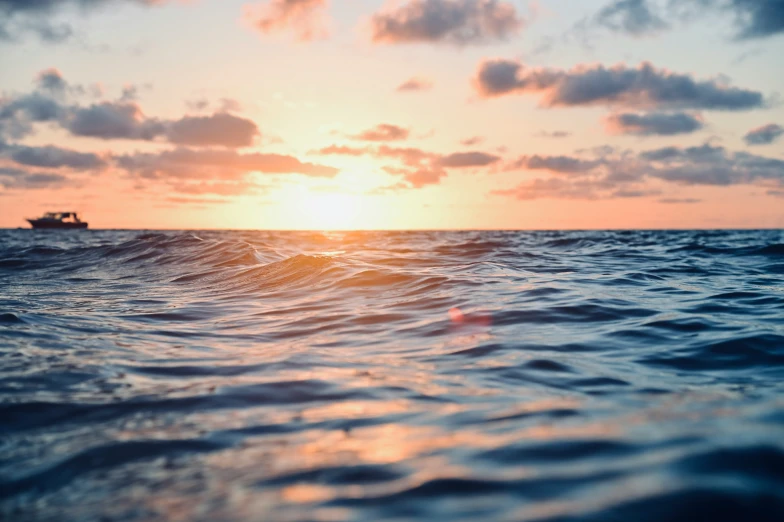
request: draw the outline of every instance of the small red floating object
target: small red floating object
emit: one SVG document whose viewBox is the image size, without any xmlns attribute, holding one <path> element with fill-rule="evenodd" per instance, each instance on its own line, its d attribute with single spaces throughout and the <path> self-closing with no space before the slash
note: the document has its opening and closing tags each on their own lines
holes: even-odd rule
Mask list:
<svg viewBox="0 0 784 522">
<path fill-rule="evenodd" d="M 454 323 L 463 323 L 465 320 L 465 316 L 461 310 L 456 307 L 452 307 L 448 312 L 449 316 Z"/>
</svg>

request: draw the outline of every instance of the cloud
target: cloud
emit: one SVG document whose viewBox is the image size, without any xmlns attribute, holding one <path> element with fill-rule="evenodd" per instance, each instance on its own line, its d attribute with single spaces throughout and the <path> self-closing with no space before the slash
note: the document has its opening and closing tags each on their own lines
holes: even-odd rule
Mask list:
<svg viewBox="0 0 784 522">
<path fill-rule="evenodd" d="M 198 146 L 223 146 L 233 148 L 246 147 L 252 145 L 256 137 L 260 134 L 257 126 L 253 121 L 226 113 L 217 113 L 210 116 L 184 117 L 169 124 L 166 134 L 169 142 L 177 145 Z"/>
<path fill-rule="evenodd" d="M 555 131 L 549 132 L 545 131 L 541 131 L 537 133 L 536 132 L 535 136 L 539 137 L 559 139 L 564 138 L 570 137 L 573 133 L 566 131 Z"/>
<path fill-rule="evenodd" d="M 619 65 L 608 68 L 601 65 L 582 65 L 570 70 L 546 68 L 530 68 L 517 61 L 507 60 L 489 60 L 481 63 L 474 80 L 475 88 L 481 97 L 490 98 L 516 94 L 529 94 L 539 96 L 542 105 L 547 107 L 604 105 L 602 106 L 670 110 L 698 109 L 711 110 L 745 110 L 764 107 L 765 100 L 760 92 L 725 85 L 717 80 L 695 80 L 692 76 L 655 68 L 652 64 L 645 62 L 635 68 Z"/>
<path fill-rule="evenodd" d="M 442 156 L 437 154 L 425 151 L 421 149 L 410 147 L 394 147 L 386 145 L 382 145 L 373 151 L 376 156 L 382 158 L 390 158 L 398 160 L 409 166 L 422 164 L 424 162 L 433 162 Z"/>
<path fill-rule="evenodd" d="M 74 102 L 86 93 L 81 86 L 70 86 L 56 69 L 46 69 L 35 78 L 37 88 L 34 92 L 0 99 L 0 140 L 18 140 L 34 133 L 34 124 L 45 122 L 54 123 L 74 136 L 111 140 L 165 141 L 177 145 L 208 147 L 219 146 L 231 148 L 238 148 L 252 145 L 261 132 L 252 120 L 231 114 L 227 111 L 238 106 L 233 100 L 221 100 L 222 109 L 209 116 L 187 116 L 174 120 L 163 120 L 146 116 L 136 101 L 137 91 L 132 85 L 124 88 L 121 97 L 115 101 L 101 101 L 84 106 Z"/>
<path fill-rule="evenodd" d="M 502 0 L 410 0 L 403 5 L 390 7 L 372 16 L 371 23 L 372 42 L 383 44 L 428 43 L 441 43 L 459 45 L 479 44 L 506 40 L 520 32 L 524 26 L 524 21 L 518 14 L 513 4 Z"/>
<path fill-rule="evenodd" d="M 56 95 L 64 95 L 67 89 L 67 84 L 59 70 L 52 68 L 42 71 L 37 77 L 36 82 L 41 89 L 52 93 Z"/>
<path fill-rule="evenodd" d="M 83 170 L 94 170 L 106 167 L 108 163 L 106 159 L 94 153 L 87 153 L 75 151 L 54 146 L 36 146 L 10 145 L 0 151 L 0 154 L 5 155 L 18 164 L 29 166 L 47 168 L 65 168 Z"/>
<path fill-rule="evenodd" d="M 169 178 L 219 180 L 240 180 L 250 173 L 255 172 L 266 174 L 300 174 L 313 177 L 323 177 L 332 178 L 338 174 L 339 170 L 329 166 L 302 162 L 295 157 L 287 155 L 254 153 L 242 154 L 232 150 L 220 149 L 198 149 L 178 148 L 158 153 L 139 153 L 117 157 L 117 163 L 119 167 L 136 176 L 148 179 L 164 179 Z"/>
<path fill-rule="evenodd" d="M 512 188 L 496 191 L 491 194 L 511 197 L 522 200 L 545 198 L 594 200 L 624 197 L 649 197 L 661 194 L 659 187 L 662 182 L 685 186 L 718 186 L 757 185 L 773 191 L 784 189 L 784 160 L 755 155 L 744 152 L 732 152 L 723 147 L 706 144 L 695 147 L 668 147 L 636 153 L 628 151 L 595 151 L 594 165 L 579 162 L 587 161 L 569 157 L 562 159 L 536 162 L 556 174 L 567 174 L 573 171 L 577 176 L 556 176 L 531 180 Z M 690 201 L 665 198 L 664 203 L 686 203 Z"/>
<path fill-rule="evenodd" d="M 472 146 L 480 144 L 484 142 L 485 138 L 481 136 L 474 136 L 460 141 L 460 144 L 464 146 Z"/>
<path fill-rule="evenodd" d="M 755 155 L 744 152 L 731 152 L 724 147 L 707 144 L 696 147 L 668 147 L 640 153 L 639 157 L 651 163 L 647 176 L 685 185 L 705 185 L 724 186 L 764 182 L 784 185 L 784 160 Z"/>
<path fill-rule="evenodd" d="M 784 4 L 779 0 L 731 0 L 729 4 L 736 14 L 736 19 L 739 29 L 738 36 L 742 39 L 750 39 L 763 38 L 776 35 L 784 32 Z"/>
<path fill-rule="evenodd" d="M 447 171 L 441 168 L 430 165 L 412 168 L 386 167 L 383 170 L 390 174 L 397 175 L 401 175 L 408 185 L 402 184 L 398 184 L 393 186 L 395 190 L 401 190 L 405 188 L 412 188 L 416 189 L 423 188 L 429 185 L 435 185 L 440 183 L 441 179 L 448 175 Z"/>
<path fill-rule="evenodd" d="M 400 92 L 416 92 L 430 90 L 433 86 L 432 82 L 426 79 L 413 77 L 409 79 L 396 87 L 395 91 Z"/>
<path fill-rule="evenodd" d="M 370 149 L 366 147 L 355 147 L 335 145 L 331 145 L 314 151 L 314 153 L 321 155 L 334 155 L 357 156 L 361 156 L 370 153 Z"/>
<path fill-rule="evenodd" d="M 651 189 L 619 189 L 612 193 L 610 197 L 615 198 L 640 198 L 653 196 L 657 196 L 661 194 L 661 190 Z"/>
<path fill-rule="evenodd" d="M 699 18 L 708 9 L 733 15 L 736 31 L 736 39 L 741 40 L 749 40 L 767 38 L 784 33 L 784 4 L 779 0 L 677 0 L 670 0 L 673 7 L 684 7 L 693 9 L 685 18 Z"/>
<path fill-rule="evenodd" d="M 562 155 L 558 156 L 546 156 L 534 155 L 532 156 L 523 156 L 513 162 L 507 166 L 506 170 L 517 170 L 521 169 L 534 170 L 546 170 L 554 173 L 563 174 L 580 174 L 589 172 L 602 164 L 602 160 L 586 160 Z"/>
<path fill-rule="evenodd" d="M 386 165 L 381 169 L 392 175 L 401 176 L 409 184 L 408 188 L 418 188 L 439 183 L 441 179 L 447 176 L 449 169 L 457 169 L 487 167 L 498 162 L 502 159 L 495 155 L 479 151 L 457 152 L 446 154 L 439 154 L 412 147 L 397 147 L 386 145 L 359 147 L 355 147 L 339 145 L 331 145 L 313 152 L 323 155 L 370 156 L 378 159 L 394 161 L 399 164 Z M 394 190 L 400 190 L 407 185 L 394 185 Z"/>
<path fill-rule="evenodd" d="M 206 194 L 222 196 L 231 196 L 248 195 L 254 193 L 259 186 L 253 183 L 242 180 L 240 181 L 211 181 L 207 182 L 203 181 L 186 183 L 179 182 L 171 185 L 172 190 L 181 194 L 198 195 L 202 195 Z"/>
<path fill-rule="evenodd" d="M 158 139 L 162 139 L 176 145 L 197 146 L 201 147 L 218 146 L 237 148 L 250 146 L 261 132 L 253 121 L 226 113 L 216 113 L 210 116 L 186 116 L 177 120 L 162 120 L 146 117 L 137 103 L 120 101 L 116 102 L 103 102 L 86 107 L 72 107 L 61 124 L 74 136 L 92 137 L 107 140 L 120 139 L 151 141 Z"/>
<path fill-rule="evenodd" d="M 477 151 L 459 152 L 449 154 L 438 159 L 437 164 L 442 167 L 447 168 L 467 168 L 488 166 L 497 162 L 502 158 L 495 155 Z"/>
<path fill-rule="evenodd" d="M 21 139 L 33 133 L 34 129 L 34 123 L 55 121 L 61 117 L 63 110 L 59 103 L 37 92 L 9 99 L 0 99 L 0 139 Z"/>
<path fill-rule="evenodd" d="M 598 199 L 599 196 L 595 193 L 596 188 L 592 182 L 588 181 L 571 181 L 558 178 L 548 178 L 546 179 L 536 179 L 529 182 L 523 183 L 511 189 L 497 190 L 490 192 L 494 195 L 507 196 L 520 200 L 531 200 L 545 198 L 568 199 Z"/>
<path fill-rule="evenodd" d="M 165 198 L 167 202 L 178 204 L 210 205 L 215 204 L 225 204 L 230 202 L 232 200 L 226 199 L 213 198 L 203 197 L 175 197 L 177 196 Z"/>
<path fill-rule="evenodd" d="M 747 145 L 764 145 L 773 143 L 781 137 L 784 133 L 784 127 L 777 124 L 768 124 L 750 131 L 743 137 Z"/>
<path fill-rule="evenodd" d="M 329 34 L 326 11 L 328 7 L 328 0 L 273 0 L 263 5 L 246 7 L 245 19 L 256 29 L 262 33 L 269 34 L 291 30 L 294 34 L 296 39 L 300 41 L 309 41 L 326 38 Z"/>
<path fill-rule="evenodd" d="M 643 136 L 667 136 L 692 133 L 700 130 L 705 126 L 701 116 L 679 112 L 677 113 L 629 113 L 613 114 L 606 118 L 605 122 L 607 130 L 612 134 L 621 134 Z"/>
<path fill-rule="evenodd" d="M 636 37 L 656 34 L 670 28 L 677 22 L 692 22 L 703 19 L 710 14 L 726 14 L 733 17 L 735 29 L 735 39 L 741 41 L 768 38 L 784 33 L 784 4 L 779 0 L 669 0 L 665 14 L 653 0 L 612 0 L 595 15 L 577 27 L 583 28 L 590 23 L 621 33 Z"/>
<path fill-rule="evenodd" d="M 642 152 L 638 155 L 642 160 L 661 162 L 686 161 L 696 163 L 714 162 L 722 158 L 727 150 L 724 147 L 707 144 L 702 144 L 704 145 L 684 148 L 673 146 L 665 147 Z"/>
<path fill-rule="evenodd" d="M 0 167 L 0 186 L 8 190 L 27 190 L 59 188 L 72 184 L 71 180 L 62 174 L 47 172 L 38 172 L 17 168 Z"/>
<path fill-rule="evenodd" d="M 655 34 L 667 28 L 668 24 L 656 13 L 646 0 L 614 0 L 599 11 L 594 18 L 595 23 L 616 32 L 621 32 L 637 37 Z"/>
<path fill-rule="evenodd" d="M 62 42 L 72 37 L 74 32 L 70 26 L 56 21 L 57 16 L 67 10 L 77 9 L 82 13 L 106 6 L 125 4 L 129 5 L 150 6 L 161 5 L 174 0 L 1 0 L 0 5 L 0 40 L 14 41 L 20 38 L 24 33 L 32 33 L 39 37 L 43 42 L 56 43 Z"/>
<path fill-rule="evenodd" d="M 355 135 L 349 136 L 350 138 L 361 141 L 395 141 L 406 140 L 409 136 L 411 130 L 390 124 L 380 124 L 373 128 L 366 130 Z"/>
<path fill-rule="evenodd" d="M 663 198 L 658 200 L 659 203 L 668 204 L 693 204 L 701 202 L 701 199 L 691 198 Z"/>
<path fill-rule="evenodd" d="M 62 126 L 75 136 L 90 137 L 108 140 L 112 139 L 153 140 L 165 133 L 166 128 L 162 121 L 146 118 L 137 104 L 132 102 L 111 102 L 107 101 L 91 105 L 87 107 L 74 107 L 69 109 L 67 115 L 62 122 Z"/>
</svg>

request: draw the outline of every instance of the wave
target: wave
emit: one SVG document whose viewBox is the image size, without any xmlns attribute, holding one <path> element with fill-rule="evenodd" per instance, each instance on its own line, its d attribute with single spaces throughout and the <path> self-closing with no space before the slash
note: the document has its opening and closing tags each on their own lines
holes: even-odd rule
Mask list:
<svg viewBox="0 0 784 522">
<path fill-rule="evenodd" d="M 427 520 L 525 520 L 554 522 L 608 520 L 779 520 L 782 510 L 784 334 L 781 250 L 784 240 L 782 231 L 374 232 L 341 233 L 232 231 L 38 233 L 0 230 L 0 518 L 11 520 Z"/>
</svg>

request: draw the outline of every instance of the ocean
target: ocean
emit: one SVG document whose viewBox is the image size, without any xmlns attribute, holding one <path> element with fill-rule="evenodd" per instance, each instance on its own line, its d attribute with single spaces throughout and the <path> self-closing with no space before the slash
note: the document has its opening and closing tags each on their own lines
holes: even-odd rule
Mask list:
<svg viewBox="0 0 784 522">
<path fill-rule="evenodd" d="M 783 521 L 784 505 L 784 231 L 396 232 L 130 231 L 55 231 L 1 230 L 0 235 L 0 519 L 11 521 L 265 521 L 488 520 L 568 522 L 631 521 Z"/>
</svg>

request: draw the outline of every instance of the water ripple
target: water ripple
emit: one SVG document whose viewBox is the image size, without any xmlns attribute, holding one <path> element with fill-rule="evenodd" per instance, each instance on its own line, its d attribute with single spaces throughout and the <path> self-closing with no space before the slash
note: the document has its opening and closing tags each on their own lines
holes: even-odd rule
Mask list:
<svg viewBox="0 0 784 522">
<path fill-rule="evenodd" d="M 142 232 L 122 231 L 42 232 L 0 230 L 0 518 L 7 520 L 526 520 L 546 522 L 784 520 L 784 287 L 782 281 L 783 231 L 429 232 Z"/>
</svg>

